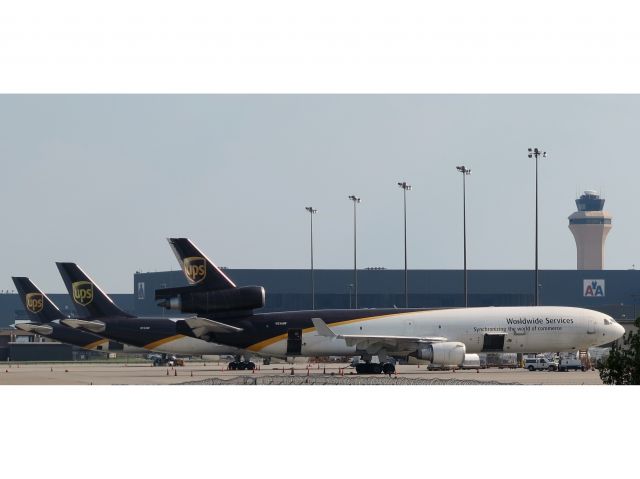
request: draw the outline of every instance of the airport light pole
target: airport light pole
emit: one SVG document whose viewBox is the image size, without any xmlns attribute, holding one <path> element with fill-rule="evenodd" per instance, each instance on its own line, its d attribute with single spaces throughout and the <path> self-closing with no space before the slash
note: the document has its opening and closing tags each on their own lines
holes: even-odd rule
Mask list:
<svg viewBox="0 0 640 479">
<path fill-rule="evenodd" d="M 539 279 L 538 256 L 538 160 L 541 155 L 543 158 L 547 158 L 547 153 L 536 147 L 534 148 L 528 148 L 528 158 L 535 158 L 536 171 L 535 178 L 535 284 L 535 306 L 539 306 Z"/>
<path fill-rule="evenodd" d="M 542 302 L 541 293 L 543 286 L 543 284 L 542 283 L 538 283 L 538 287 L 539 295 L 538 300 L 539 298 L 539 303 L 543 303 Z M 539 305 L 541 304 L 537 304 Z"/>
<path fill-rule="evenodd" d="M 404 275 L 405 297 L 405 308 L 408 308 L 408 275 L 407 252 L 407 226 L 406 203 L 406 193 L 412 189 L 412 185 L 407 184 L 405 180 L 404 182 L 397 182 L 398 186 L 403 189 L 404 215 Z"/>
<path fill-rule="evenodd" d="M 315 310 L 315 294 L 314 271 L 314 265 L 313 242 L 313 215 L 317 213 L 317 210 L 312 207 L 305 207 L 306 211 L 310 213 L 310 249 L 311 285 L 312 306 L 312 310 Z"/>
<path fill-rule="evenodd" d="M 471 170 L 462 165 L 455 168 L 462 174 L 463 186 L 463 247 L 464 269 L 464 300 L 465 308 L 469 307 L 468 306 L 468 282 L 467 259 L 466 232 L 466 176 L 471 175 Z"/>
<path fill-rule="evenodd" d="M 357 270 L 357 226 L 356 205 L 361 202 L 361 198 L 351 194 L 348 198 L 353 202 L 353 212 L 354 250 L 354 308 L 357 309 L 358 307 L 358 293 Z"/>
</svg>

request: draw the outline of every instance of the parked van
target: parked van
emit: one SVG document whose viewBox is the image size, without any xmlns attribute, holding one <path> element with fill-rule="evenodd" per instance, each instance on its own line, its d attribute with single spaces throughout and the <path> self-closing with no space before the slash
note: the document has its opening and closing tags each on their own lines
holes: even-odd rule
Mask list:
<svg viewBox="0 0 640 479">
<path fill-rule="evenodd" d="M 550 361 L 546 358 L 542 357 L 536 358 L 525 358 L 525 363 L 524 367 L 530 371 L 542 370 L 557 371 L 557 366 L 555 362 Z"/>
<path fill-rule="evenodd" d="M 582 363 L 580 359 L 572 358 L 564 358 L 560 360 L 559 367 L 559 371 L 575 370 L 579 370 L 585 371 L 585 367 Z"/>
</svg>

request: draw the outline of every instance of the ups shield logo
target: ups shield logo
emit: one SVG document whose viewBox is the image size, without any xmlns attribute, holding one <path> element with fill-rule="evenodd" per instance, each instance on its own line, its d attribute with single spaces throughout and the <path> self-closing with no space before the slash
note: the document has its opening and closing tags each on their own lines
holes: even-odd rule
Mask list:
<svg viewBox="0 0 640 479">
<path fill-rule="evenodd" d="M 94 295 L 93 284 L 88 281 L 80 281 L 72 283 L 72 293 L 74 302 L 83 306 L 90 304 L 93 300 Z"/>
<path fill-rule="evenodd" d="M 44 302 L 42 293 L 28 293 L 26 296 L 26 304 L 27 310 L 31 312 L 36 314 L 42 311 Z"/>
<path fill-rule="evenodd" d="M 183 264 L 184 272 L 188 280 L 192 283 L 198 283 L 202 281 L 206 276 L 206 263 L 204 258 L 200 257 L 188 257 L 183 260 Z"/>
</svg>

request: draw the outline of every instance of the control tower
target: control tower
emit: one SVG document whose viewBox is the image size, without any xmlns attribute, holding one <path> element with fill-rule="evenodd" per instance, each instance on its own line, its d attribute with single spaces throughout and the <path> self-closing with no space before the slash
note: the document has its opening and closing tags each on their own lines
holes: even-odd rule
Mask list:
<svg viewBox="0 0 640 479">
<path fill-rule="evenodd" d="M 612 227 L 611 223 L 612 217 L 609 213 L 603 210 L 605 200 L 596 191 L 588 190 L 576 200 L 577 211 L 569 216 L 569 228 L 574 236 L 577 248 L 577 270 L 602 270 L 604 266 L 604 245 L 607 236 Z"/>
</svg>

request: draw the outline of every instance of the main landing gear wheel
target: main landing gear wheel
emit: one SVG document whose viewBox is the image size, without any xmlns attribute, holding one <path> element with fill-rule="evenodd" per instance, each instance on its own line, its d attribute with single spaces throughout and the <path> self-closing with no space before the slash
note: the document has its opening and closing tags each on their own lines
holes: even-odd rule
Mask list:
<svg viewBox="0 0 640 479">
<path fill-rule="evenodd" d="M 356 366 L 356 374 L 380 374 L 384 371 L 386 371 L 385 367 L 389 366 L 389 367 L 393 368 L 392 372 L 396 370 L 393 364 L 386 363 L 383 365 L 379 363 L 358 363 Z M 385 374 L 389 374 L 387 371 Z"/>
<path fill-rule="evenodd" d="M 233 361 L 228 364 L 228 369 L 231 370 L 254 370 L 256 367 L 255 363 L 254 363 L 250 361 Z"/>
<path fill-rule="evenodd" d="M 386 375 L 390 375 L 394 373 L 395 371 L 395 365 L 391 363 L 386 363 L 382 365 L 382 372 Z"/>
</svg>

